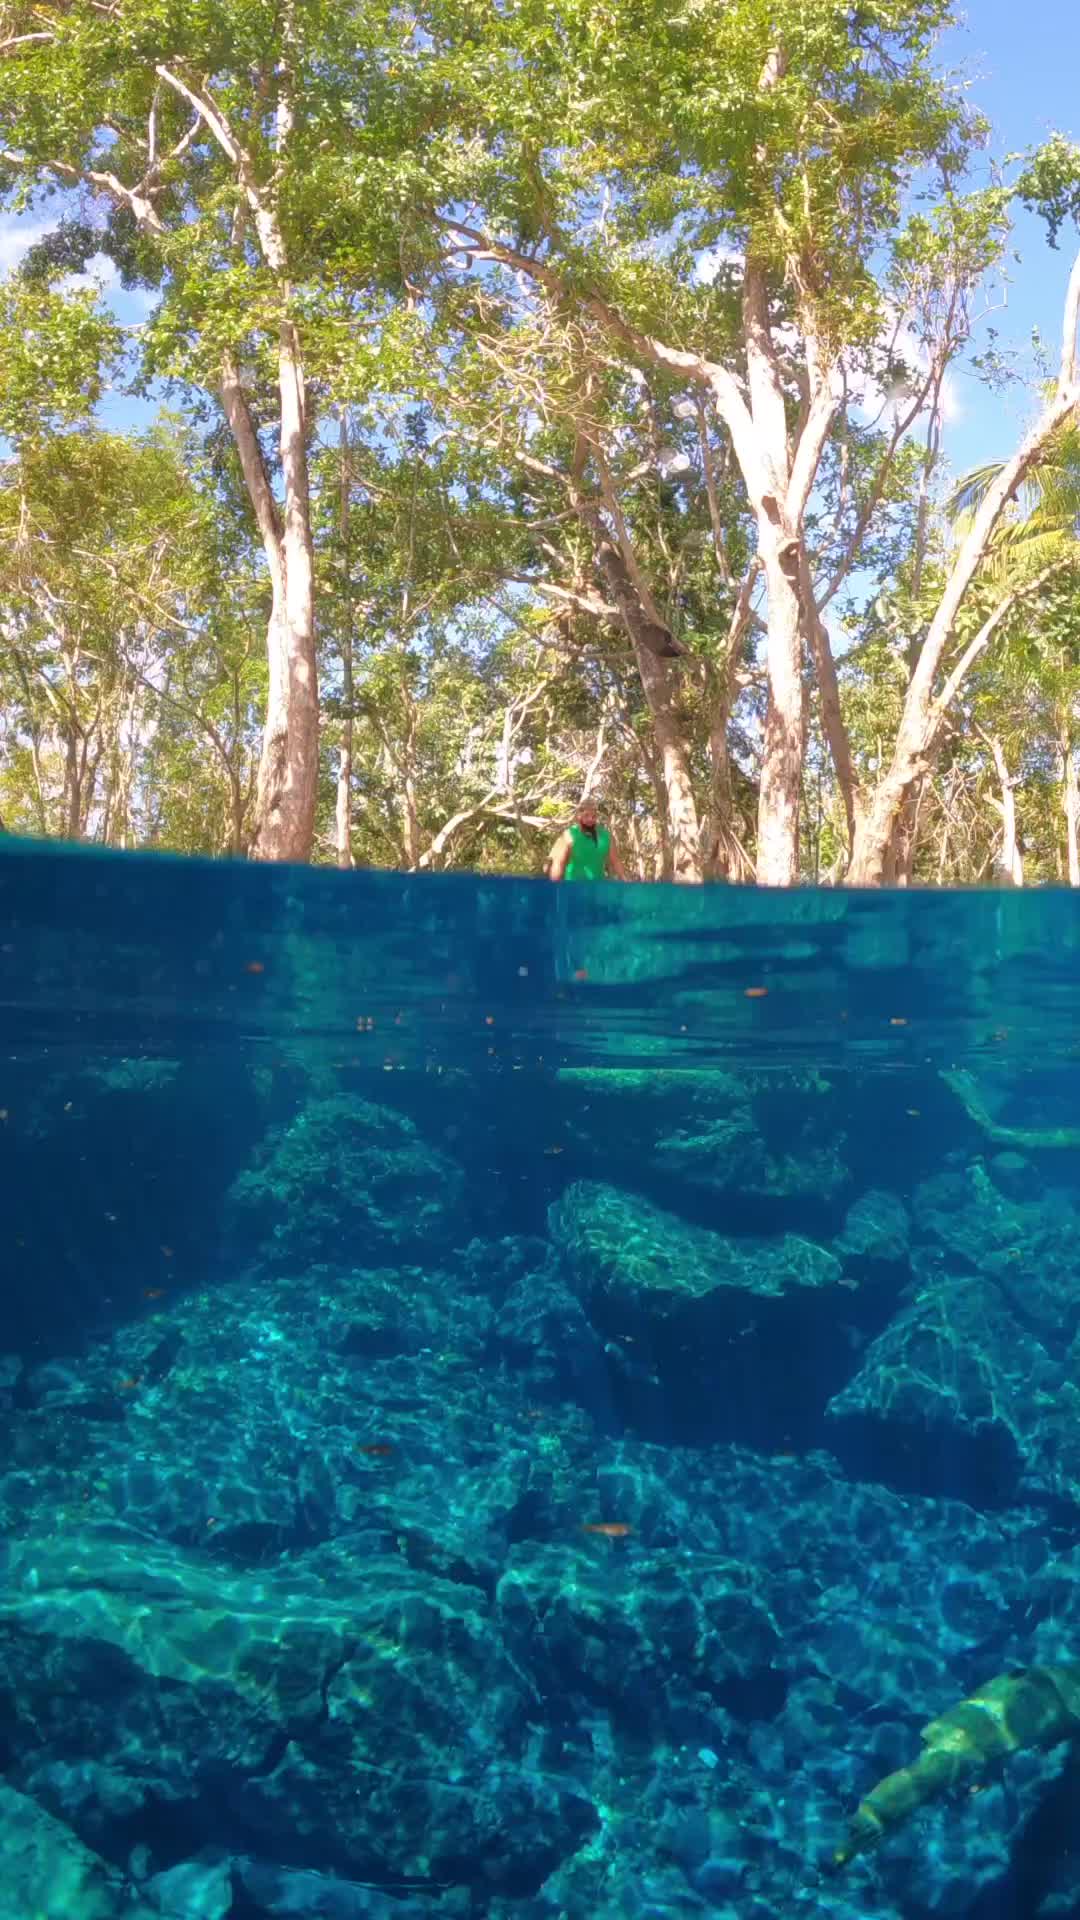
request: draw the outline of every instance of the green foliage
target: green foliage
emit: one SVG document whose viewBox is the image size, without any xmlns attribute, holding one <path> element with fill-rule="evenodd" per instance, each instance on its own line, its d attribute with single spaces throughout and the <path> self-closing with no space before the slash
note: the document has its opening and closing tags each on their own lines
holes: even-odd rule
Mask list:
<svg viewBox="0 0 1080 1920">
<path fill-rule="evenodd" d="M 1050 246 L 1056 246 L 1061 227 L 1070 221 L 1080 225 L 1080 145 L 1056 133 L 1046 144 L 1032 155 L 1017 181 L 1016 190 L 1023 205 L 1046 221 Z"/>
<path fill-rule="evenodd" d="M 965 169 L 988 136 L 936 54 L 949 0 L 690 0 L 426 1 L 406 13 L 382 0 L 127 0 L 118 12 L 84 0 L 9 0 L 5 33 L 36 36 L 0 64 L 0 200 L 59 218 L 0 292 L 0 430 L 13 452 L 0 483 L 0 810 L 10 825 L 218 852 L 246 847 L 267 674 L 263 639 L 270 597 L 239 459 L 219 410 L 223 359 L 236 363 L 270 483 L 279 496 L 277 358 L 283 320 L 298 327 L 306 371 L 323 729 L 317 856 L 333 858 L 337 754 L 352 741 L 353 851 L 362 862 L 537 870 L 600 748 L 607 811 L 638 872 L 660 871 L 669 852 L 660 722 L 596 557 L 595 528 L 629 545 L 647 596 L 686 654 L 668 674 L 665 723 L 683 751 L 698 819 L 749 842 L 765 699 L 760 587 L 734 643 L 731 626 L 756 536 L 725 430 L 676 375 L 639 367 L 583 296 L 599 293 L 656 338 L 703 352 L 745 376 L 740 283 L 747 258 L 763 270 L 790 427 L 800 419 L 808 335 L 854 391 L 883 394 L 881 409 L 839 408 L 807 514 L 808 557 L 840 661 L 841 700 L 857 776 L 869 786 L 885 762 L 949 556 L 936 428 L 924 441 L 929 387 L 907 433 L 893 433 L 896 408 L 967 345 L 980 287 L 1001 270 L 1014 196 L 1059 230 L 1080 215 L 1080 150 L 1058 135 L 1024 162 L 1015 185 L 968 190 Z M 1071 574 L 1024 601 L 976 672 L 927 803 L 927 870 L 962 879 L 984 869 L 996 830 L 985 735 L 1000 739 L 1022 778 L 1021 811 L 1031 817 L 1060 777 L 1060 735 L 1075 701 Z M 1030 471 L 953 637 L 952 662 L 1002 592 L 1070 555 L 1080 511 L 1073 435 Z M 820 692 L 809 675 L 806 872 L 840 872 L 847 829 L 824 738 Z M 150 436 L 103 435 L 93 422 L 102 394 L 123 380 L 178 407 Z M 99 252 L 156 301 L 145 327 L 124 334 L 95 290 L 70 286 Z M 546 287 L 448 241 L 456 217 L 558 272 Z M 991 338 L 974 364 L 992 384 L 1010 371 Z M 282 257 L 262 244 L 252 196 L 274 215 Z M 970 513 L 994 474 L 968 476 L 954 506 Z M 329 423 L 348 418 L 347 462 Z"/>
<path fill-rule="evenodd" d="M 12 277 L 0 284 L 0 352 L 3 362 L 3 378 L 0 382 L 0 435 L 15 443 L 37 441 L 86 419 L 99 400 L 110 371 L 119 358 L 122 336 L 112 316 L 102 306 L 95 290 L 90 288 L 61 294 L 39 281 Z"/>
</svg>

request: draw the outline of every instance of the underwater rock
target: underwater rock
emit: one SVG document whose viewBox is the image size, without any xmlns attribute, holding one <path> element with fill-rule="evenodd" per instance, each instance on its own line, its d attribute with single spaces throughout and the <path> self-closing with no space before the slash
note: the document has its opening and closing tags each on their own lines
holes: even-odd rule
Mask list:
<svg viewBox="0 0 1080 1920">
<path fill-rule="evenodd" d="M 1062 1327 L 1073 1325 L 1076 1294 L 1076 1250 L 1080 1240 L 1080 1212 L 1073 1189 L 1055 1189 L 1023 1201 L 1008 1197 L 978 1158 L 964 1168 L 935 1175 L 916 1189 L 913 1205 L 915 1227 L 922 1240 L 945 1254 L 947 1265 L 981 1275 L 995 1297 L 1008 1301 L 1020 1324 L 1040 1337 L 1049 1355 L 1060 1352 Z"/>
<path fill-rule="evenodd" d="M 270 1133 L 255 1165 L 242 1172 L 233 1183 L 225 1207 L 230 1238 L 244 1259 L 277 1268 L 321 1262 L 348 1267 L 391 1250 L 403 1258 L 411 1251 L 424 1254 L 464 1237 L 463 1182 L 459 1167 L 423 1142 L 411 1120 L 385 1107 L 342 1095 L 310 1101 L 286 1124 Z"/>
<path fill-rule="evenodd" d="M 154 1902 L 164 1920 L 226 1920 L 233 1904 L 233 1883 L 228 1859 L 213 1862 L 186 1861 L 155 1875 L 145 1884 L 144 1891 Z"/>
<path fill-rule="evenodd" d="M 858 1263 L 895 1265 L 906 1261 L 909 1252 L 911 1225 L 907 1209 L 897 1195 L 884 1190 L 871 1190 L 860 1195 L 847 1211 L 842 1232 L 834 1245 L 841 1258 Z"/>
<path fill-rule="evenodd" d="M 989 1171 L 995 1185 L 1006 1197 L 1018 1201 L 1029 1200 L 1042 1189 L 1030 1161 L 1016 1151 L 1005 1149 L 993 1155 L 989 1163 Z"/>
<path fill-rule="evenodd" d="M 106 1751 L 150 1802 L 204 1805 L 203 1823 L 239 1821 L 268 1860 L 326 1866 L 356 1878 L 535 1885 L 594 1828 L 597 1816 L 587 1796 L 552 1776 L 537 1777 L 526 1762 L 532 1687 L 502 1651 L 478 1590 L 415 1572 L 398 1558 L 366 1559 L 328 1549 L 263 1572 L 258 1582 L 230 1576 L 204 1559 L 103 1527 L 10 1551 L 0 1606 L 0 1692 L 12 1705 L 8 1770 L 18 1784 L 31 1784 L 53 1753 Z M 68 1817 L 83 1824 L 94 1816 L 80 1799 Z"/>
<path fill-rule="evenodd" d="M 612 1424 L 613 1412 L 608 1368 L 602 1340 L 589 1323 L 582 1304 L 560 1273 L 553 1271 L 523 1276 L 510 1290 L 493 1324 L 493 1340 L 514 1366 L 531 1399 L 571 1399 L 583 1406 L 603 1425 Z"/>
<path fill-rule="evenodd" d="M 261 1914 L 272 1920 L 443 1920 L 445 1916 L 465 1911 L 452 1889 L 448 1899 L 446 1890 L 421 1891 L 415 1900 L 409 1899 L 405 1884 L 382 1889 L 319 1871 L 279 1867 L 260 1860 L 240 1858 L 234 1863 L 238 1880 Z"/>
<path fill-rule="evenodd" d="M 827 1413 L 836 1430 L 835 1446 L 854 1472 L 879 1476 L 887 1483 L 914 1491 L 944 1493 L 991 1507 L 1040 1493 L 1080 1500 L 1080 1398 L 1063 1356 L 1051 1354 L 1003 1293 L 981 1277 L 928 1273 L 916 1295 L 868 1347 L 856 1375 L 831 1402 Z"/>
<path fill-rule="evenodd" d="M 527 1484 L 528 1457 L 505 1438 L 533 1433 L 525 1411 L 543 1379 L 527 1373 L 520 1346 L 507 1347 L 507 1394 L 495 1400 L 483 1364 L 495 1315 L 491 1301 L 450 1269 L 409 1267 L 246 1277 L 156 1302 L 77 1359 L 48 1363 L 0 1430 L 0 1530 L 19 1538 L 66 1527 L 121 1522 L 136 1534 L 200 1550 L 228 1569 L 257 1568 L 280 1554 L 346 1535 L 358 1553 L 403 1551 L 424 1567 L 493 1592 L 499 1556 Z M 597 1343 L 574 1300 L 582 1340 Z M 574 1356 L 566 1355 L 566 1382 L 574 1377 Z"/>
<path fill-rule="evenodd" d="M 844 1157 L 844 1137 L 835 1120 L 829 1083 L 815 1074 L 784 1076 L 782 1082 L 765 1073 L 738 1074 L 666 1066 L 658 1068 L 567 1068 L 557 1074 L 558 1090 L 568 1096 L 559 1131 L 577 1156 L 602 1163 L 606 1175 L 617 1177 L 622 1166 L 646 1167 L 669 1185 L 681 1182 L 690 1188 L 791 1202 L 830 1199 L 850 1180 Z"/>
<path fill-rule="evenodd" d="M 731 1686 L 748 1685 L 774 1662 L 782 1648 L 765 1592 L 753 1570 L 719 1556 L 695 1555 L 691 1564 L 674 1562 L 669 1554 L 638 1551 L 629 1557 L 601 1535 L 591 1548 L 532 1546 L 515 1549 L 497 1590 L 498 1616 L 508 1646 L 518 1659 L 527 1659 L 545 1691 L 555 1688 L 590 1702 L 603 1700 L 615 1726 L 660 1737 L 683 1702 L 721 1704 Z"/>
<path fill-rule="evenodd" d="M 774 1299 L 797 1289 L 829 1289 L 841 1279 L 841 1264 L 825 1248 L 790 1234 L 771 1239 L 727 1236 L 690 1223 L 634 1195 L 596 1182 L 575 1182 L 548 1213 L 552 1238 L 587 1292 L 664 1319 L 693 1303 L 724 1292 Z"/>
<path fill-rule="evenodd" d="M 0 1857 L 3 1867 L 0 1889 L 0 1920 L 86 1920 L 156 1920 L 158 1909 L 142 1903 L 125 1885 L 123 1877 L 81 1843 L 72 1830 L 29 1797 L 0 1782 Z"/>
<path fill-rule="evenodd" d="M 551 1235 L 592 1326 L 604 1335 L 611 1397 L 620 1420 L 646 1438 L 698 1445 L 733 1438 L 749 1445 L 775 1444 L 777 1432 L 789 1443 L 818 1423 L 823 1406 L 850 1370 L 846 1348 L 836 1337 L 836 1311 L 850 1283 L 835 1255 L 811 1241 L 789 1234 L 772 1238 L 727 1236 L 691 1223 L 615 1187 L 579 1180 L 548 1212 Z"/>
</svg>

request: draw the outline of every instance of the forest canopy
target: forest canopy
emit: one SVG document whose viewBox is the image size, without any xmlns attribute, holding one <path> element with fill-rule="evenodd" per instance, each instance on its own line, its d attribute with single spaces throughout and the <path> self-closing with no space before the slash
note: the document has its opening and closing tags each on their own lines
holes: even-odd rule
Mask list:
<svg viewBox="0 0 1080 1920">
<path fill-rule="evenodd" d="M 942 60 L 947 0 L 806 0 L 778 12 L 762 0 L 509 0 L 214 0 L 5 0 L 0 6 L 0 187 L 18 256 L 0 287 L 0 819 L 6 831 L 254 858 L 534 873 L 585 792 L 597 794 L 632 875 L 691 883 L 1080 881 L 1077 762 L 1080 697 L 1080 253 L 1072 265 L 1059 339 L 1028 385 L 995 331 L 1019 207 L 1042 216 L 1047 245 L 1078 249 L 1080 151 L 1063 138 L 1004 157 L 968 83 Z M 990 412 L 1015 388 L 1027 423 L 991 466 L 958 475 L 949 450 L 949 394 L 960 367 Z"/>
</svg>

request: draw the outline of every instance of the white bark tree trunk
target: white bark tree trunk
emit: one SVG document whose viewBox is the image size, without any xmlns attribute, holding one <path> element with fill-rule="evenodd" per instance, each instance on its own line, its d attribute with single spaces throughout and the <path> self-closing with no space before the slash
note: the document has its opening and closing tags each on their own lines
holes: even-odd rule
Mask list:
<svg viewBox="0 0 1080 1920">
<path fill-rule="evenodd" d="M 268 636 L 270 668 L 269 692 L 257 786 L 253 856 L 260 859 L 306 861 L 312 850 L 317 792 L 319 715 L 314 630 L 314 562 L 307 469 L 306 391 L 298 337 L 291 321 L 282 320 L 279 341 L 280 447 L 284 486 L 284 504 L 276 599 Z"/>
<path fill-rule="evenodd" d="M 1080 887 L 1080 784 L 1078 780 L 1074 743 L 1070 721 L 1072 716 L 1066 716 L 1063 727 L 1061 745 L 1063 772 L 1063 808 L 1065 820 L 1068 882 L 1071 887 Z"/>
<path fill-rule="evenodd" d="M 351 834 L 351 808 L 354 724 L 352 593 L 349 560 L 350 504 L 351 472 L 347 413 L 342 408 L 339 425 L 340 476 L 339 511 L 339 538 L 341 546 L 343 583 L 341 652 L 342 660 L 342 734 L 339 752 L 335 802 L 335 837 L 337 864 L 342 870 L 354 867 Z"/>
<path fill-rule="evenodd" d="M 1002 822 L 1002 847 L 998 862 L 1002 875 L 1013 886 L 1020 887 L 1024 885 L 1023 860 L 1018 841 L 1015 795 L 1015 779 L 1010 774 L 1004 750 L 998 738 L 994 736 L 988 739 L 1000 790 L 1000 798 L 993 802 Z"/>
<path fill-rule="evenodd" d="M 768 698 L 761 760 L 757 839 L 756 878 L 760 885 L 789 886 L 798 879 L 801 780 L 805 743 L 805 713 L 802 670 L 803 636 L 797 576 L 798 551 L 789 546 L 785 549 L 774 540 L 762 551 L 768 600 L 766 655 L 768 679 Z"/>
<path fill-rule="evenodd" d="M 1000 516 L 1049 441 L 1080 409 L 1080 383 L 1077 372 L 1077 325 L 1080 312 L 1080 251 L 1071 272 L 1065 308 L 1061 367 L 1055 392 L 1011 459 L 1004 466 L 987 492 L 957 552 L 910 681 L 890 763 L 879 782 L 859 808 L 852 857 L 847 877 L 851 885 L 881 885 L 886 875 L 889 850 L 906 797 L 929 763 L 948 707 L 972 662 L 981 652 L 1020 594 L 1007 595 L 969 644 L 938 695 L 933 692 L 968 589 L 986 553 Z"/>
</svg>

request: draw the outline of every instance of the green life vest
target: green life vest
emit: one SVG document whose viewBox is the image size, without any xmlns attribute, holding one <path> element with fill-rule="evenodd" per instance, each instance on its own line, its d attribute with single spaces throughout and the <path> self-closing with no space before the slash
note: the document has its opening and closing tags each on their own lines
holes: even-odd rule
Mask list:
<svg viewBox="0 0 1080 1920">
<path fill-rule="evenodd" d="M 564 872 L 565 880 L 599 880 L 605 877 L 610 840 L 608 829 L 598 827 L 595 840 L 575 823 L 569 829 L 572 842 L 572 851 Z"/>
</svg>

